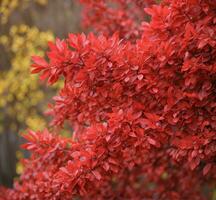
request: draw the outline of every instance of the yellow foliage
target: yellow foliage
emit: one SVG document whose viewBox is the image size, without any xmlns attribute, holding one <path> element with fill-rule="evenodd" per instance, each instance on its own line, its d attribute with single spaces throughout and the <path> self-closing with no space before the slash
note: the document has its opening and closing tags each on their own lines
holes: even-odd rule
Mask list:
<svg viewBox="0 0 216 200">
<path fill-rule="evenodd" d="M 9 16 L 12 11 L 16 8 L 18 4 L 18 0 L 2 0 L 0 5 L 0 9 L 1 21 L 2 23 L 6 23 Z"/>
<path fill-rule="evenodd" d="M 24 168 L 22 162 L 17 162 L 16 165 L 16 171 L 19 176 L 23 171 Z M 16 154 L 17 159 L 20 160 L 24 158 L 23 153 L 21 151 L 17 151 Z"/>
<path fill-rule="evenodd" d="M 49 0 L 35 0 L 36 2 L 37 3 L 41 5 L 46 5 L 48 1 Z"/>
<path fill-rule="evenodd" d="M 1 0 L 0 3 L 0 23 L 4 24 L 7 23 L 9 17 L 16 8 L 22 6 L 20 7 L 24 7 L 28 5 L 28 3 L 32 0 Z M 48 0 L 34 0 L 34 2 L 39 3 L 37 4 L 43 5 L 43 6 L 47 4 Z"/>
<path fill-rule="evenodd" d="M 8 35 L 0 36 L 0 44 L 2 44 L 8 53 L 11 57 L 11 65 L 8 71 L 0 71 L 0 109 L 3 112 L 0 112 L 0 130 L 4 130 L 1 126 L 3 126 L 7 123 L 11 131 L 16 131 L 21 130 L 27 127 L 31 129 L 38 129 L 43 128 L 46 124 L 41 115 L 44 109 L 45 92 L 42 85 L 39 83 L 38 76 L 30 74 L 31 56 L 34 55 L 43 55 L 44 50 L 46 47 L 48 41 L 53 40 L 53 34 L 50 32 L 41 32 L 35 27 L 31 28 L 25 25 L 18 26 L 12 26 Z"/>
</svg>

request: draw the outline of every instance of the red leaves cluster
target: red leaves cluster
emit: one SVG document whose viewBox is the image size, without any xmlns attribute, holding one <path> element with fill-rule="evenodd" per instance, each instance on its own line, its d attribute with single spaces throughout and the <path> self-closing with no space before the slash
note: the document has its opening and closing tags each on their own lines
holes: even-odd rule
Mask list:
<svg viewBox="0 0 216 200">
<path fill-rule="evenodd" d="M 97 37 L 92 34 L 86 36 L 70 34 L 67 39 L 50 44 L 47 61 L 39 57 L 34 57 L 33 72 L 40 72 L 42 79 L 47 79 L 50 84 L 56 83 L 60 76 L 64 77 L 65 83 L 58 95 L 54 98 L 55 104 L 51 106 L 49 112 L 53 117 L 52 126 L 62 126 L 66 121 L 70 123 L 74 131 L 73 139 L 65 139 L 50 133 L 46 130 L 42 132 L 30 132 L 24 137 L 30 142 L 23 146 L 32 152 L 32 157 L 25 162 L 25 171 L 21 177 L 20 182 L 15 184 L 14 190 L 8 192 L 10 199 L 22 200 L 33 199 L 65 199 L 77 198 L 86 199 L 131 199 L 135 200 L 144 199 L 177 200 L 186 199 L 204 200 L 212 194 L 204 194 L 203 188 L 211 187 L 211 183 L 215 180 L 216 130 L 216 4 L 209 0 L 166 0 L 162 4 L 145 9 L 146 13 L 150 14 L 152 18 L 150 23 L 143 22 L 139 29 L 136 21 L 131 20 L 136 26 L 128 27 L 127 22 L 123 28 L 112 18 L 109 19 L 109 26 L 103 25 L 103 18 L 95 24 L 89 19 L 92 23 L 106 35 L 110 35 L 115 30 L 119 30 L 120 38 L 117 32 L 109 37 L 101 35 Z M 88 5 L 93 6 L 102 16 L 102 9 L 108 13 L 107 17 L 111 17 L 113 9 L 105 6 L 105 1 L 82 1 Z M 139 40 L 135 41 L 129 31 L 135 28 L 143 31 Z M 126 21 L 130 12 L 125 8 L 124 1 L 115 1 L 122 7 Z M 99 15 L 93 10 L 92 14 L 97 20 Z M 111 29 L 109 33 L 105 28 L 113 26 L 118 28 Z M 132 14 L 130 19 L 135 18 Z"/>
<path fill-rule="evenodd" d="M 141 22 L 148 20 L 148 15 L 144 12 L 144 8 L 153 5 L 158 1 L 152 0 L 110 0 L 112 1 L 106 0 L 79 0 L 83 6 L 83 23 L 84 27 L 91 28 L 97 33 L 101 33 L 107 36 L 111 36 L 115 32 L 119 32 L 121 38 L 128 39 L 133 42 L 139 37 L 142 30 L 140 26 Z"/>
</svg>

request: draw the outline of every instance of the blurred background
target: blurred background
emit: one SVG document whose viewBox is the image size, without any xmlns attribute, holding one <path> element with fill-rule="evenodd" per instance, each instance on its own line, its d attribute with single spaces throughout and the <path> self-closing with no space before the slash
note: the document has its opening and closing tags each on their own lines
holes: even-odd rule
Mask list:
<svg viewBox="0 0 216 200">
<path fill-rule="evenodd" d="M 0 185 L 4 185 L 10 187 L 12 186 L 13 178 L 18 176 L 22 171 L 22 164 L 16 161 L 21 158 L 27 156 L 26 152 L 22 151 L 19 147 L 22 142 L 20 134 L 27 129 L 38 130 L 43 129 L 48 121 L 43 113 L 46 109 L 48 101 L 58 87 L 58 85 L 52 88 L 47 88 L 46 85 L 40 82 L 37 75 L 30 75 L 31 55 L 43 55 L 47 47 L 47 42 L 54 40 L 55 37 L 63 38 L 67 36 L 69 32 L 80 32 L 80 8 L 77 0 L 0 0 Z"/>
</svg>

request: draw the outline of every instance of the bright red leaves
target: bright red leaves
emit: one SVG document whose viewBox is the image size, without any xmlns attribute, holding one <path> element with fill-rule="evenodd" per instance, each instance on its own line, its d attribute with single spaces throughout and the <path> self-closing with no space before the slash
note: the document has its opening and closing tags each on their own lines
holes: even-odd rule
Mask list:
<svg viewBox="0 0 216 200">
<path fill-rule="evenodd" d="M 75 129 L 74 138 L 67 140 L 50 133 L 46 130 L 42 132 L 30 132 L 24 137 L 30 142 L 23 146 L 32 152 L 31 158 L 26 161 L 25 171 L 13 190 L 9 192 L 10 199 L 54 199 L 68 199 L 79 197 L 83 199 L 148 199 L 173 200 L 190 199 L 201 200 L 208 199 L 211 194 L 204 194 L 203 187 L 211 187 L 211 183 L 215 180 L 216 130 L 216 34 L 216 5 L 209 0 L 188 1 L 184 0 L 168 0 L 144 10 L 153 17 L 150 23 L 139 23 L 144 15 L 142 4 L 117 0 L 108 5 L 106 1 L 83 1 L 86 10 L 91 12 L 84 15 L 89 17 L 87 22 L 105 35 L 96 36 L 92 34 L 86 36 L 70 34 L 68 38 L 62 41 L 57 39 L 55 44 L 50 43 L 50 49 L 48 53 L 48 62 L 39 57 L 33 57 L 33 72 L 40 72 L 42 79 L 47 79 L 50 84 L 55 83 L 61 75 L 65 79 L 65 83 L 58 96 L 54 97 L 55 104 L 51 106 L 49 112 L 53 117 L 53 125 L 62 126 L 66 120 Z M 136 9 L 131 13 L 131 8 Z"/>
</svg>

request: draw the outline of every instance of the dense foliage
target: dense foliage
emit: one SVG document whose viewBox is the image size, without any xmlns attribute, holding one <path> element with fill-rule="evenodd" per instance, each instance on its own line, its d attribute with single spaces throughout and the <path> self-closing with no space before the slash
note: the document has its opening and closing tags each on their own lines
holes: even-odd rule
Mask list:
<svg viewBox="0 0 216 200">
<path fill-rule="evenodd" d="M 149 19 L 147 15 L 144 11 L 144 8 L 157 3 L 157 1 L 153 0 L 117 0 L 107 1 L 101 0 L 97 1 L 93 0 L 80 0 L 84 6 L 83 13 L 83 20 L 82 20 L 84 27 L 92 29 L 97 33 L 101 33 L 106 36 L 111 36 L 113 33 L 118 31 L 121 38 L 129 39 L 132 43 L 135 39 L 139 38 L 143 30 L 140 25 L 142 21 L 145 21 Z"/>
<path fill-rule="evenodd" d="M 55 103 L 49 107 L 48 114 L 53 116 L 52 124 L 54 128 L 49 131 L 30 131 L 23 136 L 29 141 L 23 147 L 32 152 L 31 157 L 24 161 L 25 169 L 19 181 L 15 182 L 14 190 L 4 190 L 6 195 L 1 199 L 20 200 L 33 199 L 37 200 L 64 199 L 128 199 L 139 200 L 143 199 L 156 200 L 198 200 L 211 199 L 214 186 L 215 175 L 216 135 L 216 55 L 216 3 L 211 0 L 165 0 L 159 5 L 154 5 L 145 9 L 145 13 L 151 15 L 151 22 L 140 22 L 145 19 L 146 14 L 137 15 L 139 21 L 133 18 L 134 13 L 130 11 L 132 4 L 119 0 L 119 7 L 112 4 L 114 8 L 111 19 L 107 14 L 108 23 L 103 24 L 102 10 L 98 9 L 99 13 L 92 14 L 98 19 L 93 24 L 105 34 L 98 35 L 70 34 L 68 38 L 64 40 L 57 39 L 55 43 L 49 43 L 48 60 L 37 56 L 33 57 L 33 73 L 40 73 L 41 79 L 47 79 L 49 84 L 54 84 L 60 77 L 64 77 L 65 82 L 63 87 L 54 99 Z M 64 138 L 57 135 L 58 128 L 63 127 L 66 122 L 70 124 L 73 129 L 73 138 Z M 117 21 L 113 21 L 123 7 L 124 17 L 120 19 L 125 26 L 120 28 L 108 29 Z M 95 7 L 95 1 L 81 0 L 88 8 Z M 128 27 L 127 22 L 132 19 L 138 28 Z M 105 4 L 106 1 L 99 0 L 97 5 L 102 5 L 109 10 Z"/>
</svg>

